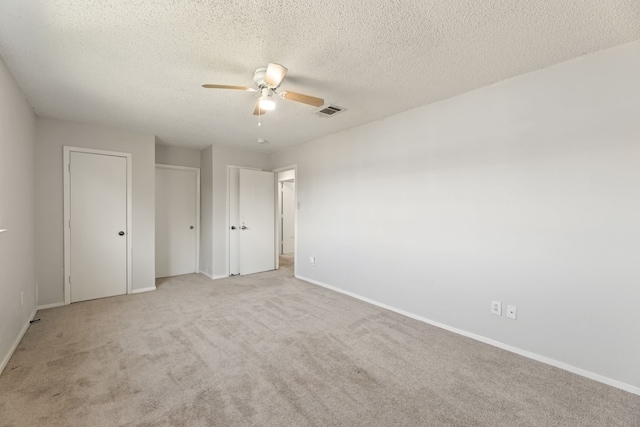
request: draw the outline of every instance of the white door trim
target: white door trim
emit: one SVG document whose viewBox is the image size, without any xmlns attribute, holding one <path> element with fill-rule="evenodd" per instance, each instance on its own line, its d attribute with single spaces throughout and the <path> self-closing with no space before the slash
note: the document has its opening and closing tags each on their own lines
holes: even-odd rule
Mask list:
<svg viewBox="0 0 640 427">
<path fill-rule="evenodd" d="M 64 231 L 64 301 L 65 305 L 71 304 L 71 286 L 69 279 L 71 270 L 70 247 L 70 230 L 69 226 L 70 216 L 70 156 L 71 152 L 106 155 L 126 158 L 127 162 L 127 230 L 126 235 L 127 257 L 127 294 L 132 294 L 132 239 L 133 233 L 132 228 L 132 153 L 127 153 L 101 150 L 70 146 L 63 146 L 63 167 L 64 221 L 63 225 Z"/>
<path fill-rule="evenodd" d="M 281 204 L 281 193 L 279 189 L 278 173 L 291 170 L 295 171 L 295 181 L 294 197 L 296 205 L 294 212 L 294 276 L 295 278 L 298 255 L 298 233 L 297 226 L 298 222 L 297 220 L 299 203 L 298 205 L 298 176 L 297 163 L 289 166 L 273 169 L 275 175 L 276 189 L 276 243 L 275 268 L 279 270 L 279 261 L 280 249 L 282 244 L 281 233 L 282 235 L 279 207 Z"/>
<path fill-rule="evenodd" d="M 200 168 L 188 167 L 171 165 L 163 164 L 155 164 L 156 168 L 170 169 L 179 170 L 188 170 L 196 172 L 196 223 L 198 227 L 195 241 L 196 273 L 200 273 L 200 232 L 201 228 L 200 219 L 200 199 L 201 195 Z"/>
</svg>

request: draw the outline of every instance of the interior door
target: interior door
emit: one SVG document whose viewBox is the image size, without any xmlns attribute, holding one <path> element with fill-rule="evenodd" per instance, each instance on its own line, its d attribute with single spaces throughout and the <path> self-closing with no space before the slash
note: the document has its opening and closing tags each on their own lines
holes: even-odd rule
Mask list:
<svg viewBox="0 0 640 427">
<path fill-rule="evenodd" d="M 70 223 L 70 301 L 75 302 L 123 294 L 127 293 L 127 161 L 126 157 L 77 152 L 70 152 L 70 209 L 69 213 Z"/>
<path fill-rule="evenodd" d="M 239 176 L 240 257 L 240 274 L 245 275 L 275 269 L 275 178 L 273 172 L 239 169 Z"/>
<path fill-rule="evenodd" d="M 156 277 L 165 277 L 193 273 L 197 272 L 197 235 L 199 227 L 197 213 L 197 207 L 198 185 L 197 180 L 198 172 L 194 169 L 168 168 L 157 165 L 156 170 L 156 230 L 155 251 L 156 261 L 155 265 Z"/>
<path fill-rule="evenodd" d="M 282 246 L 282 254 L 290 254 L 294 252 L 295 230 L 295 183 L 291 181 L 285 181 L 281 183 L 282 189 L 282 204 L 281 208 L 282 220 L 281 226 L 282 232 L 281 238 Z"/>
<path fill-rule="evenodd" d="M 240 275 L 240 225 L 239 202 L 239 189 L 240 169 L 238 168 L 229 168 L 229 220 L 230 224 L 229 237 L 229 275 Z"/>
</svg>

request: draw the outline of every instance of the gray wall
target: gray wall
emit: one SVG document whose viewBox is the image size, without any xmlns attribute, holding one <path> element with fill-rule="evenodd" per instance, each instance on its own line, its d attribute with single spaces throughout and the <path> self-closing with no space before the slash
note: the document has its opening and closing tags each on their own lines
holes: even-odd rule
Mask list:
<svg viewBox="0 0 640 427">
<path fill-rule="evenodd" d="M 640 118 L 640 41 L 580 58 L 277 153 L 272 157 L 275 168 L 297 163 L 298 213 L 296 274 L 480 337 L 484 337 L 620 386 L 640 387 L 640 338 L 640 285 Z M 518 306 L 517 321 L 489 314 L 492 299 Z M 309 265 L 309 256 L 316 256 L 316 266 Z"/>
<path fill-rule="evenodd" d="M 201 161 L 200 156 L 201 151 L 191 149 L 161 145 L 158 144 L 158 140 L 156 137 L 155 154 L 155 160 L 156 164 L 162 164 L 187 167 L 200 168 Z"/>
<path fill-rule="evenodd" d="M 35 211 L 34 152 L 35 115 L 1 58 L 0 61 L 0 229 L 9 229 L 0 235 L 0 373 L 6 364 L 23 331 L 28 327 L 30 318 L 35 312 L 36 304 L 35 251 L 34 216 Z M 23 293 L 24 303 L 21 307 L 21 294 Z"/>
<path fill-rule="evenodd" d="M 139 133 L 104 127 L 38 117 L 36 124 L 36 207 L 37 277 L 39 285 L 39 305 L 46 305 L 64 302 L 64 292 L 63 272 L 64 267 L 63 232 L 63 145 L 132 153 L 132 176 L 133 289 L 141 289 L 155 286 L 155 140 L 153 135 Z"/>
<path fill-rule="evenodd" d="M 270 171 L 270 164 L 271 156 L 264 153 L 234 149 L 226 146 L 213 146 L 212 189 L 212 201 L 213 205 L 212 218 L 212 277 L 219 277 L 228 276 L 227 233 L 227 192 L 228 182 L 227 165 L 257 168 Z"/>
</svg>

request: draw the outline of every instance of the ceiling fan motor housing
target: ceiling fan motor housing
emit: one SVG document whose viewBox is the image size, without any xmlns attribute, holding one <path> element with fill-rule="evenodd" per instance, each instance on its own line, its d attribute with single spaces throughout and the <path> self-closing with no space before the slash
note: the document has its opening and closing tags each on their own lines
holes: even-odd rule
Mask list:
<svg viewBox="0 0 640 427">
<path fill-rule="evenodd" d="M 253 79 L 255 83 L 258 87 L 262 89 L 268 87 L 266 83 L 265 82 L 265 77 L 267 69 L 265 68 L 259 68 L 255 70 Z"/>
</svg>

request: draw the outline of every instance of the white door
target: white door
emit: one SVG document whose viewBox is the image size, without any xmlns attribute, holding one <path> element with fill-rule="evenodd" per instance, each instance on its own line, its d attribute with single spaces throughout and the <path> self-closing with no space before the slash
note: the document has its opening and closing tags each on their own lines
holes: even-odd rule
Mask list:
<svg viewBox="0 0 640 427">
<path fill-rule="evenodd" d="M 229 168 L 229 219 L 230 223 L 229 238 L 229 275 L 240 275 L 240 225 L 239 202 L 239 183 L 240 175 L 239 168 Z"/>
<path fill-rule="evenodd" d="M 197 211 L 198 185 L 198 169 L 184 168 L 176 168 L 156 166 L 156 228 L 155 251 L 156 261 L 155 265 L 156 277 L 165 277 L 193 273 L 197 272 L 197 235 L 199 227 Z"/>
<path fill-rule="evenodd" d="M 77 152 L 70 152 L 69 198 L 70 294 L 70 302 L 75 302 L 123 294 L 127 292 L 127 160 L 123 157 Z"/>
<path fill-rule="evenodd" d="M 239 174 L 240 257 L 240 274 L 245 275 L 275 269 L 275 178 L 273 173 L 269 172 L 240 169 Z"/>
<path fill-rule="evenodd" d="M 282 254 L 290 254 L 294 252 L 295 230 L 295 183 L 286 181 L 281 183 L 282 195 L 281 199 L 282 203 L 281 209 L 282 219 L 281 225 L 282 229 L 281 241 L 282 243 Z"/>
</svg>

